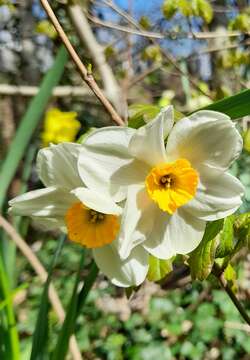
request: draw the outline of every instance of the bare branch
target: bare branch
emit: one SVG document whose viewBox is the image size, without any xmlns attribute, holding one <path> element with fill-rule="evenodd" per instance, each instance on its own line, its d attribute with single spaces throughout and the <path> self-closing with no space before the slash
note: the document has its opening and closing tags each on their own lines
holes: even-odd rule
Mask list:
<svg viewBox="0 0 250 360">
<path fill-rule="evenodd" d="M 86 87 L 80 86 L 58 86 L 53 89 L 53 91 L 52 96 L 57 97 L 71 97 L 69 96 L 76 97 L 93 97 L 93 93 Z M 18 95 L 30 97 L 30 96 L 34 96 L 38 93 L 39 89 L 39 87 L 34 86 L 18 85 L 0 84 L 0 95 Z"/>
<path fill-rule="evenodd" d="M 87 69 L 79 57 L 60 24 L 52 9 L 47 0 L 40 0 L 43 7 L 55 28 L 57 32 L 68 51 L 71 57 L 78 69 L 83 79 L 103 105 L 106 110 L 109 114 L 114 122 L 115 122 L 119 125 L 124 125 L 124 122 L 100 89 L 93 76 Z"/>
<path fill-rule="evenodd" d="M 75 4 L 75 5 L 68 6 L 69 15 L 83 45 L 86 46 L 91 56 L 99 71 L 103 83 L 104 91 L 109 100 L 114 104 L 118 112 L 126 119 L 127 113 L 127 107 L 126 103 L 122 98 L 122 92 L 120 87 L 115 77 L 111 68 L 107 62 L 105 56 L 103 47 L 98 43 L 92 30 L 85 15 L 82 10 L 80 5 Z"/>
</svg>

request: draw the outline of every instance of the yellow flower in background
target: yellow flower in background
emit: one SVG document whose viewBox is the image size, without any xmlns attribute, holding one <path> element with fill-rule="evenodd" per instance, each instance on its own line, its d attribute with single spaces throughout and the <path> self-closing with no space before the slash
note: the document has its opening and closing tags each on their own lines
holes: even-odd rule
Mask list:
<svg viewBox="0 0 250 360">
<path fill-rule="evenodd" d="M 52 108 L 47 111 L 45 116 L 44 125 L 44 129 L 41 135 L 42 142 L 44 147 L 48 146 L 51 143 L 58 144 L 62 142 L 73 142 L 80 128 L 81 124 L 77 119 L 77 112 L 63 112 L 56 108 Z"/>
</svg>

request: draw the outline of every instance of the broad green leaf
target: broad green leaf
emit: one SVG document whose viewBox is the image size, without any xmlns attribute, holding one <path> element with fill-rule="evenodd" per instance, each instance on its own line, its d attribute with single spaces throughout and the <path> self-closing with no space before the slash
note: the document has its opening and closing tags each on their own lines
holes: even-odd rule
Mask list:
<svg viewBox="0 0 250 360">
<path fill-rule="evenodd" d="M 53 88 L 57 85 L 63 73 L 68 56 L 65 48 L 61 47 L 56 57 L 54 64 L 43 79 L 39 92 L 31 101 L 27 110 L 21 121 L 17 131 L 1 169 L 0 178 L 0 208 L 2 208 L 8 188 L 17 170 L 19 163 L 23 156 L 33 134 L 38 124 L 51 96 Z"/>
<path fill-rule="evenodd" d="M 224 272 L 224 277 L 227 281 L 229 285 L 233 291 L 234 292 L 238 291 L 237 290 L 237 285 L 236 278 L 237 280 L 237 275 L 234 269 L 231 264 L 228 264 Z"/>
<path fill-rule="evenodd" d="M 155 282 L 160 280 L 165 277 L 168 273 L 172 271 L 172 259 L 166 260 L 159 259 L 151 255 L 150 254 L 149 261 L 149 269 L 147 275 L 147 279 L 150 281 Z"/>
<path fill-rule="evenodd" d="M 230 216 L 226 218 L 225 217 L 223 227 L 219 234 L 217 235 L 219 243 L 218 247 L 216 250 L 216 258 L 223 258 L 229 255 L 230 255 L 234 248 L 234 227 L 233 229 L 234 223 L 234 216 Z"/>
<path fill-rule="evenodd" d="M 247 246 L 250 250 L 250 212 L 244 214 L 238 215 L 235 217 L 234 226 L 235 234 L 236 236 L 242 244 L 242 245 Z"/>
<path fill-rule="evenodd" d="M 197 110 L 195 111 L 202 110 L 212 110 L 224 113 L 231 117 L 232 119 L 236 119 L 241 118 L 245 116 L 250 115 L 250 105 L 249 107 L 250 99 L 250 91 L 249 89 L 241 92 L 237 94 L 218 101 Z"/>
<path fill-rule="evenodd" d="M 65 239 L 65 234 L 60 237 L 56 251 L 51 261 L 48 273 L 47 279 L 44 286 L 43 291 L 41 298 L 40 306 L 36 323 L 35 331 L 34 331 L 32 343 L 32 348 L 30 360 L 42 360 L 46 359 L 47 350 L 48 330 L 48 314 L 50 306 L 48 295 L 49 287 L 51 280 L 54 267 L 61 252 Z"/>
<path fill-rule="evenodd" d="M 190 255 L 188 261 L 190 268 L 192 279 L 197 279 L 202 281 L 207 278 L 211 271 L 214 263 L 216 249 L 218 244 L 218 240 L 216 236 L 221 230 L 223 226 L 223 220 L 216 220 L 216 221 L 208 223 L 207 224 L 203 238 L 200 244 Z"/>
<path fill-rule="evenodd" d="M 129 118 L 128 125 L 129 127 L 137 129 L 142 126 L 149 121 L 156 117 L 160 110 L 160 107 L 155 105 L 143 104 L 134 104 L 129 107 Z"/>
<path fill-rule="evenodd" d="M 80 280 L 81 282 L 81 271 L 82 271 L 85 259 L 85 249 L 83 249 L 81 259 L 79 265 L 78 271 L 70 301 L 67 307 L 66 316 L 63 323 L 61 330 L 59 334 L 56 346 L 51 359 L 54 360 L 60 360 L 65 358 L 67 354 L 70 336 L 74 333 L 75 326 L 77 315 L 77 303 L 78 299 L 77 296 L 77 292 L 79 285 Z"/>
<path fill-rule="evenodd" d="M 244 149 L 250 153 L 250 129 L 247 130 L 247 131 L 243 133 Z"/>
</svg>

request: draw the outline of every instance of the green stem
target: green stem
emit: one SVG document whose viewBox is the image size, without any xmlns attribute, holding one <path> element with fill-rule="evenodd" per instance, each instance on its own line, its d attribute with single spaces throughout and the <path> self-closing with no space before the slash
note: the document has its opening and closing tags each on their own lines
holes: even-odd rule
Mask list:
<svg viewBox="0 0 250 360">
<path fill-rule="evenodd" d="M 11 292 L 10 290 L 9 283 L 1 254 L 0 257 L 0 282 L 1 292 L 4 299 L 8 299 L 5 309 L 6 316 L 7 320 L 8 331 L 7 332 L 9 344 L 10 346 L 11 360 L 18 360 L 20 357 L 19 346 L 19 342 L 14 311 L 12 297 L 9 296 Z"/>
<path fill-rule="evenodd" d="M 238 299 L 234 293 L 226 280 L 223 275 L 223 271 L 222 273 L 221 270 L 218 266 L 215 266 L 212 272 L 213 274 L 218 280 L 221 286 L 225 291 L 228 295 L 235 306 L 241 315 L 248 325 L 250 325 L 250 318 L 248 314 L 241 303 Z"/>
<path fill-rule="evenodd" d="M 87 297 L 97 277 L 99 270 L 96 265 L 94 261 L 92 261 L 89 274 L 86 279 L 82 288 L 78 296 L 77 311 L 77 313 L 79 313 L 86 300 Z"/>
</svg>

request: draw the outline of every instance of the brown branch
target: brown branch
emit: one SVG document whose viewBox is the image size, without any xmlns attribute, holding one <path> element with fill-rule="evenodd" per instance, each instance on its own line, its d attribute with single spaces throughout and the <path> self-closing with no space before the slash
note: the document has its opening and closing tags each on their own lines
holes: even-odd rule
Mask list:
<svg viewBox="0 0 250 360">
<path fill-rule="evenodd" d="M 122 91 L 120 86 L 114 75 L 112 69 L 106 60 L 103 46 L 99 44 L 85 15 L 80 5 L 75 4 L 67 6 L 69 16 L 76 31 L 83 46 L 87 48 L 100 74 L 105 94 L 115 107 L 118 112 L 123 118 L 127 118 L 127 106 L 126 102 L 122 100 Z"/>
<path fill-rule="evenodd" d="M 71 57 L 78 69 L 83 79 L 87 84 L 102 104 L 111 117 L 113 121 L 119 125 L 124 125 L 124 121 L 121 118 L 108 100 L 104 95 L 95 80 L 92 74 L 90 73 L 82 62 L 67 36 L 60 24 L 52 9 L 47 0 L 40 0 L 43 7 L 56 30 L 63 43 L 67 49 Z"/>
<path fill-rule="evenodd" d="M 27 259 L 43 283 L 46 281 L 48 275 L 45 269 L 37 257 L 24 240 L 18 233 L 12 225 L 4 218 L 0 214 L 0 225 L 15 243 L 19 249 Z M 60 323 L 63 323 L 65 317 L 65 313 L 62 305 L 55 289 L 52 283 L 49 288 L 49 298 L 52 305 L 59 319 Z M 73 360 L 83 360 L 74 335 L 72 335 L 70 339 L 70 349 L 72 356 Z"/>
</svg>

